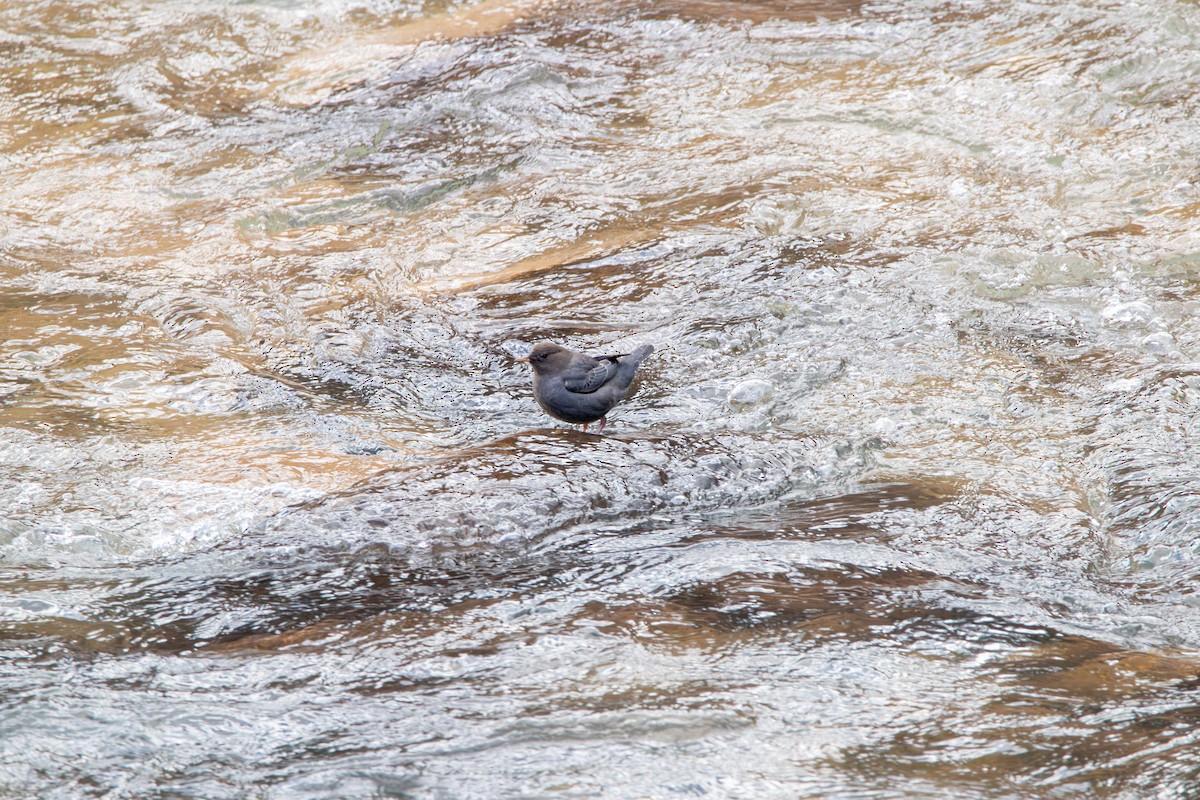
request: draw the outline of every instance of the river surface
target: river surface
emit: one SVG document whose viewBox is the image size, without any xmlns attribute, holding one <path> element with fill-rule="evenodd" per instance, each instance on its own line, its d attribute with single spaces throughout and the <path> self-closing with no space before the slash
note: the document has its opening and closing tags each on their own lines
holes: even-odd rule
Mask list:
<svg viewBox="0 0 1200 800">
<path fill-rule="evenodd" d="M 1200 798 L 1200 6 L 1181 2 L 735 2 L 731 0 L 429 0 L 20 0 L 0 6 L 0 790 L 2 798 L 780 798 Z M 543 338 L 600 353 L 658 346 L 602 436 L 555 422 L 539 412 L 521 356 Z"/>
</svg>

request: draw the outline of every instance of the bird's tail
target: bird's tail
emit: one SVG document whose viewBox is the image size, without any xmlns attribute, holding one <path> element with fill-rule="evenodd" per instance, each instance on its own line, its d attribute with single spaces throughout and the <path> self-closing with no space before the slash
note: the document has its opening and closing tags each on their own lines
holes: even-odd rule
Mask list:
<svg viewBox="0 0 1200 800">
<path fill-rule="evenodd" d="M 623 390 L 629 386 L 641 362 L 654 351 L 654 345 L 646 344 L 637 348 L 627 355 L 621 357 L 617 363 L 618 367 L 614 382 L 619 389 Z"/>
</svg>

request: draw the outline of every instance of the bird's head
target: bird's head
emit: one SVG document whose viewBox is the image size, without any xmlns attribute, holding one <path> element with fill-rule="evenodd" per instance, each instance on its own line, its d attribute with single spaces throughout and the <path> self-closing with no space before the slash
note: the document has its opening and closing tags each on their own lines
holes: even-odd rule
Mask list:
<svg viewBox="0 0 1200 800">
<path fill-rule="evenodd" d="M 560 363 L 564 365 L 570 358 L 572 354 L 568 349 L 549 342 L 540 342 L 531 349 L 527 357 L 519 360 L 530 363 L 535 372 L 542 373 L 553 370 Z"/>
</svg>

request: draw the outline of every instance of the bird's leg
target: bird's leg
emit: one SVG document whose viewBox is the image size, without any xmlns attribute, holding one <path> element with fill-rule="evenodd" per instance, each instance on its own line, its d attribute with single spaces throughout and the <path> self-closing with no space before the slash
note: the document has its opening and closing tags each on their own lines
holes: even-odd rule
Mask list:
<svg viewBox="0 0 1200 800">
<path fill-rule="evenodd" d="M 606 423 L 606 417 L 601 417 L 598 428 L 598 432 L 603 431 Z"/>
<path fill-rule="evenodd" d="M 587 432 L 588 423 L 583 423 L 582 428 L 582 432 Z"/>
</svg>

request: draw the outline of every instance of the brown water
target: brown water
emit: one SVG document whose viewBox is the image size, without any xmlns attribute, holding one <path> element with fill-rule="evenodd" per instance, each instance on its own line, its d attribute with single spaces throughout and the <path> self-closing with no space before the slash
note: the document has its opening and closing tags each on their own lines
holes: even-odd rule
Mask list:
<svg viewBox="0 0 1200 800">
<path fill-rule="evenodd" d="M 1200 796 L 1200 315 L 1200 8 L 1191 3 L 635 2 L 302 0 L 261 3 L 43 0 L 0 6 L 0 796 L 36 798 L 1188 798 Z M 540 414 L 517 356 L 543 337 L 608 353 L 651 341 L 659 347 L 603 436 L 579 433 Z"/>
</svg>

